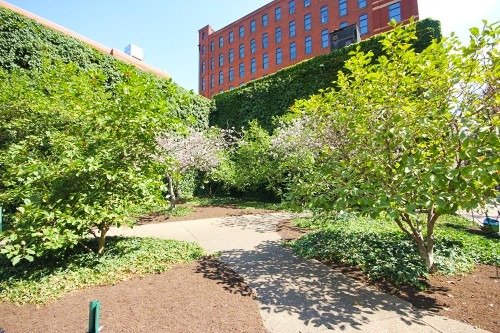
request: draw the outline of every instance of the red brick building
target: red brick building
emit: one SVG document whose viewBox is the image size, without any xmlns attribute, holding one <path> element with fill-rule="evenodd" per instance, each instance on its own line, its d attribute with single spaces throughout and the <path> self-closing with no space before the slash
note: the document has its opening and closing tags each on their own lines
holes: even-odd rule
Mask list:
<svg viewBox="0 0 500 333">
<path fill-rule="evenodd" d="M 418 19 L 418 7 L 417 0 L 275 0 L 219 30 L 215 32 L 209 25 L 199 30 L 199 94 L 209 98 L 218 93 L 238 86 L 309 58 L 330 52 L 329 33 L 344 26 L 356 23 L 359 27 L 362 40 L 389 29 L 388 23 L 392 18 L 402 22 L 408 21 L 412 16 Z"/>
</svg>

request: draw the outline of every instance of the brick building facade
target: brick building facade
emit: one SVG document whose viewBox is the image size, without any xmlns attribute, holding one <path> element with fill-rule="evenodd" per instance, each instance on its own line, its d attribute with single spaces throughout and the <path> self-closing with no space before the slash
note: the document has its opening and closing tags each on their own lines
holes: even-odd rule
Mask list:
<svg viewBox="0 0 500 333">
<path fill-rule="evenodd" d="M 219 30 L 215 31 L 208 25 L 199 30 L 199 94 L 209 98 L 218 93 L 241 85 L 250 81 L 275 72 L 280 69 L 297 63 L 305 59 L 330 52 L 329 33 L 346 25 L 357 23 L 360 29 L 362 40 L 389 29 L 388 22 L 393 18 L 404 23 L 412 17 L 418 18 L 418 7 L 417 0 L 275 0 Z"/>
</svg>

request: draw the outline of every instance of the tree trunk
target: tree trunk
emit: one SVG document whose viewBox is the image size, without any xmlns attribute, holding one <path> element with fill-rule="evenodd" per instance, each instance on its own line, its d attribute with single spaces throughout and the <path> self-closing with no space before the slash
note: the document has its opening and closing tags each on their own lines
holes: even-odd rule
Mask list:
<svg viewBox="0 0 500 333">
<path fill-rule="evenodd" d="M 170 208 L 168 209 L 172 210 L 175 208 L 176 202 L 176 197 L 174 189 L 174 185 L 172 177 L 169 175 L 167 175 L 168 187 L 168 197 L 170 204 Z"/>
<path fill-rule="evenodd" d="M 434 262 L 434 246 L 433 242 L 429 242 L 423 239 L 422 235 L 420 235 L 420 239 L 417 240 L 417 246 L 419 253 L 419 254 L 425 265 L 425 266 L 430 273 L 436 272 L 436 268 Z"/>
<path fill-rule="evenodd" d="M 110 228 L 103 226 L 101 226 L 99 227 L 100 233 L 98 241 L 98 247 L 97 251 L 98 255 L 102 255 L 104 253 L 105 247 L 106 235 L 109 229 Z"/>
<path fill-rule="evenodd" d="M 412 238 L 416 243 L 419 254 L 425 265 L 425 266 L 430 273 L 434 273 L 436 271 L 436 267 L 434 261 L 434 227 L 437 220 L 440 214 L 435 213 L 433 208 L 431 207 L 427 216 L 427 233 L 425 238 L 420 228 L 415 226 L 408 214 L 403 214 L 401 217 L 404 222 L 409 226 L 409 230 L 405 227 L 398 218 L 396 221 L 400 228 Z"/>
</svg>

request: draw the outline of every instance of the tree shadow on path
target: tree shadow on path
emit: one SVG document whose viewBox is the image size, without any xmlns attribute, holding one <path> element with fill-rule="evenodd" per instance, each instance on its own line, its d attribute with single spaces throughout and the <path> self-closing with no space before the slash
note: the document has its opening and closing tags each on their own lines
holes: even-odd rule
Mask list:
<svg viewBox="0 0 500 333">
<path fill-rule="evenodd" d="M 280 242 L 269 241 L 261 244 L 255 250 L 249 251 L 235 250 L 223 252 L 220 259 L 243 277 L 250 286 L 257 294 L 257 298 L 261 304 L 261 310 L 268 314 L 285 314 L 299 319 L 306 327 L 322 329 L 335 329 L 344 330 L 349 327 L 361 329 L 363 325 L 376 321 L 398 316 L 407 325 L 427 325 L 421 320 L 423 315 L 408 303 L 394 296 L 377 291 L 360 282 L 333 271 L 326 266 L 318 262 L 299 258 L 293 254 L 291 250 L 283 247 Z"/>
</svg>

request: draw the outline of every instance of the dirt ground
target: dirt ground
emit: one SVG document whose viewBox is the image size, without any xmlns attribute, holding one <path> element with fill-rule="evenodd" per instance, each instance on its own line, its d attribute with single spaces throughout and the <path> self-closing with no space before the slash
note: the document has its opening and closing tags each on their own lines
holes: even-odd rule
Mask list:
<svg viewBox="0 0 500 333">
<path fill-rule="evenodd" d="M 174 333 L 189 332 L 265 332 L 254 295 L 238 275 L 215 260 L 209 258 L 187 265 L 180 265 L 165 273 L 138 278 L 108 286 L 87 289 L 67 295 L 57 301 L 41 306 L 27 305 L 22 307 L 0 302 L 0 327 L 8 333 L 70 332 L 86 332 L 88 328 L 88 308 L 90 300 L 99 299 L 102 304 L 101 332 L 170 332 Z"/>
<path fill-rule="evenodd" d="M 431 276 L 428 282 L 430 287 L 425 291 L 419 291 L 412 287 L 398 287 L 384 281 L 371 281 L 358 268 L 330 263 L 331 268 L 355 279 L 360 280 L 381 290 L 395 295 L 412 303 L 415 307 L 428 310 L 453 319 L 462 321 L 474 326 L 496 333 L 500 333 L 500 269 L 493 266 L 479 265 L 474 272 L 463 276 Z M 283 239 L 291 240 L 299 237 L 310 231 L 293 226 L 290 221 L 285 221 L 278 226 L 278 232 Z"/>
<path fill-rule="evenodd" d="M 193 212 L 185 216 L 169 216 L 162 214 L 154 214 L 143 218 L 138 221 L 138 225 L 154 223 L 173 222 L 178 221 L 193 220 L 209 218 L 214 218 L 232 216 L 238 216 L 250 214 L 255 214 L 270 213 L 275 211 L 261 209 L 249 208 L 244 209 L 231 205 L 224 205 L 222 206 L 197 206 L 193 207 Z"/>
</svg>

